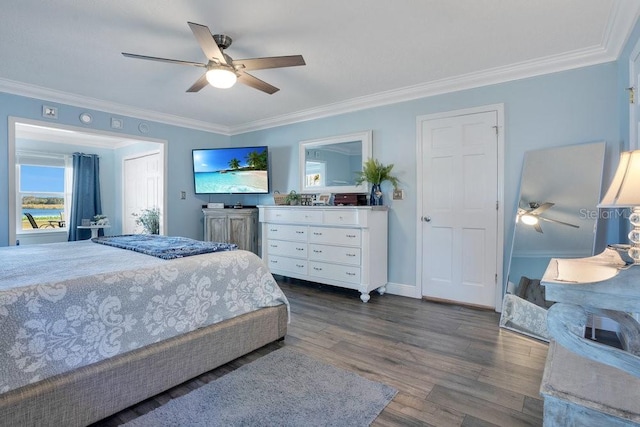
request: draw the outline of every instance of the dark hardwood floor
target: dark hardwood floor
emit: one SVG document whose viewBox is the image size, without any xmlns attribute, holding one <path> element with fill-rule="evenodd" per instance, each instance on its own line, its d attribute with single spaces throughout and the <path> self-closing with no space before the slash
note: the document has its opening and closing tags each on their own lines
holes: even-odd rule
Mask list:
<svg viewBox="0 0 640 427">
<path fill-rule="evenodd" d="M 274 343 L 99 422 L 94 426 L 115 426 L 139 416 L 169 401 L 220 377 L 237 368 L 283 346 L 290 346 L 319 360 L 395 387 L 399 392 L 376 420 L 373 426 L 542 426 L 542 405 L 539 390 L 548 344 L 498 328 L 499 314 L 489 311 L 396 296 L 373 293 L 369 303 L 361 303 L 358 292 L 298 281 L 278 280 L 291 303 L 291 323 L 284 341 Z"/>
</svg>

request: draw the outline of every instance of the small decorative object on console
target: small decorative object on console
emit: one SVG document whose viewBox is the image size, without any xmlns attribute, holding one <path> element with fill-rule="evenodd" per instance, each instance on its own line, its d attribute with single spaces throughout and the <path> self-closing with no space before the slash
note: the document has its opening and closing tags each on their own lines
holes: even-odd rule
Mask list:
<svg viewBox="0 0 640 427">
<path fill-rule="evenodd" d="M 336 193 L 334 196 L 334 205 L 339 206 L 367 206 L 367 201 L 366 194 L 354 193 Z"/>
<path fill-rule="evenodd" d="M 314 195 L 312 194 L 300 194 L 301 199 L 300 200 L 300 205 L 306 206 L 310 206 L 314 204 Z"/>
<path fill-rule="evenodd" d="M 383 205 L 382 193 L 380 187 L 383 181 L 389 181 L 395 189 L 397 188 L 399 181 L 395 176 L 391 175 L 391 171 L 394 165 L 392 164 L 385 166 L 375 159 L 369 158 L 363 165 L 363 170 L 357 173 L 356 185 L 360 185 L 364 182 L 367 182 L 371 184 L 370 205 Z"/>
<path fill-rule="evenodd" d="M 93 220 L 95 223 L 95 225 L 109 225 L 109 221 L 106 215 L 99 214 L 94 216 Z"/>
</svg>

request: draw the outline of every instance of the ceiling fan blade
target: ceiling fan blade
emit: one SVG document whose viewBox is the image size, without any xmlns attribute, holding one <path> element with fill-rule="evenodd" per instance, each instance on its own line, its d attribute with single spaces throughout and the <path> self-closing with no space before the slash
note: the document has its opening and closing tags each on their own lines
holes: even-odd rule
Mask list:
<svg viewBox="0 0 640 427">
<path fill-rule="evenodd" d="M 234 66 L 240 66 L 246 71 L 274 68 L 290 67 L 295 66 L 300 66 L 307 65 L 301 55 L 292 55 L 290 56 L 267 57 L 261 58 L 255 58 L 234 60 L 233 62 Z"/>
<path fill-rule="evenodd" d="M 208 59 L 216 61 L 227 66 L 227 62 L 222 52 L 213 38 L 212 34 L 207 26 L 202 25 L 190 22 L 188 23 L 196 39 L 205 55 Z"/>
<path fill-rule="evenodd" d="M 197 92 L 199 91 L 206 86 L 207 86 L 208 82 L 206 78 L 206 73 L 205 73 L 185 92 Z"/>
<path fill-rule="evenodd" d="M 568 226 L 575 228 L 581 228 L 577 225 L 576 225 L 560 221 L 552 219 L 541 217 L 543 216 L 538 216 L 539 219 L 548 222 L 555 223 Z"/>
<path fill-rule="evenodd" d="M 268 94 L 272 94 L 280 90 L 279 89 L 247 73 L 240 72 L 238 76 L 238 82 L 242 83 L 249 86 L 262 91 Z"/>
<path fill-rule="evenodd" d="M 540 233 L 544 234 L 543 233 L 542 229 L 539 223 L 537 223 L 533 225 L 534 229 L 539 233 Z"/>
<path fill-rule="evenodd" d="M 538 215 L 542 213 L 550 208 L 554 206 L 554 203 L 547 202 L 540 205 L 534 209 L 529 212 L 530 214 L 534 215 Z"/>
<path fill-rule="evenodd" d="M 138 59 L 150 60 L 160 62 L 171 63 L 181 65 L 185 65 L 201 67 L 206 67 L 206 64 L 194 62 L 163 58 L 135 54 L 122 52 L 123 56 L 131 58 Z"/>
</svg>

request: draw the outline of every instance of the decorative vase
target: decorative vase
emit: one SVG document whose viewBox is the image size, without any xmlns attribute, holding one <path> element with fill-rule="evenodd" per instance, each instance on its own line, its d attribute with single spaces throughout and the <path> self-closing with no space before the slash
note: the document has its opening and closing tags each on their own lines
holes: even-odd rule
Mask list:
<svg viewBox="0 0 640 427">
<path fill-rule="evenodd" d="M 383 205 L 383 200 L 381 188 L 380 184 L 372 184 L 370 196 L 370 205 L 374 206 Z"/>
</svg>

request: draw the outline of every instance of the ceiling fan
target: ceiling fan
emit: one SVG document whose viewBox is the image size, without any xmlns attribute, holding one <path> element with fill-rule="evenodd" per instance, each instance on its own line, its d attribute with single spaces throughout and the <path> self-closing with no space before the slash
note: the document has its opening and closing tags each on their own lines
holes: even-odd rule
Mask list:
<svg viewBox="0 0 640 427">
<path fill-rule="evenodd" d="M 553 223 L 564 225 L 575 228 L 579 228 L 579 226 L 572 224 L 552 219 L 546 218 L 541 216 L 542 213 L 554 206 L 554 203 L 547 202 L 540 204 L 536 202 L 529 202 L 528 204 L 529 210 L 518 207 L 518 210 L 516 220 L 521 221 L 525 224 L 533 226 L 536 231 L 543 234 L 543 232 L 539 222 L 540 220 Z"/>
<path fill-rule="evenodd" d="M 244 84 L 269 94 L 277 92 L 278 88 L 261 80 L 245 71 L 307 65 L 301 55 L 282 56 L 244 59 L 234 60 L 223 51 L 231 45 L 232 40 L 229 36 L 218 34 L 212 35 L 207 26 L 188 22 L 190 28 L 208 60 L 208 63 L 202 63 L 155 57 L 122 52 L 125 57 L 171 63 L 206 68 L 206 71 L 186 92 L 197 92 L 208 84 L 218 88 L 228 88 L 233 86 L 237 81 Z"/>
</svg>

